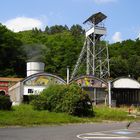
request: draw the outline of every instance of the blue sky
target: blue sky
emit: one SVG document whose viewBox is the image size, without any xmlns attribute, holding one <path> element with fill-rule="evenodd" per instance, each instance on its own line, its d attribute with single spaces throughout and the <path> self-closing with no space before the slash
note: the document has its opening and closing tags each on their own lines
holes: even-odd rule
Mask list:
<svg viewBox="0 0 140 140">
<path fill-rule="evenodd" d="M 83 21 L 87 19 L 88 17 L 97 12 L 103 12 L 108 17 L 105 22 L 107 29 L 108 30 L 106 39 L 110 42 L 112 43 L 113 42 L 120 41 L 128 39 L 135 39 L 139 36 L 140 38 L 140 0 L 1 0 L 0 17 L 0 22 L 5 25 L 10 29 L 16 32 L 23 30 L 31 29 L 34 27 L 42 28 L 43 30 L 46 25 L 51 26 L 58 24 L 56 25 L 68 25 L 69 27 L 74 24 L 79 24 L 84 27 L 83 25 Z"/>
</svg>

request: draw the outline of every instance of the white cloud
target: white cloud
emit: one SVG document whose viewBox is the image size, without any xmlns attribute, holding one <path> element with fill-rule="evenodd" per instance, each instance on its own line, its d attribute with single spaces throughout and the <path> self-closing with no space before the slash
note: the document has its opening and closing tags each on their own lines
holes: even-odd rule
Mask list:
<svg viewBox="0 0 140 140">
<path fill-rule="evenodd" d="M 115 33 L 112 37 L 113 42 L 121 42 L 122 41 L 121 34 L 120 32 L 115 32 Z"/>
<path fill-rule="evenodd" d="M 116 0 L 92 0 L 97 4 L 103 4 L 107 3 L 116 2 Z"/>
<path fill-rule="evenodd" d="M 2 24 L 6 25 L 7 28 L 15 32 L 24 31 L 25 30 L 29 30 L 36 27 L 37 28 L 41 28 L 43 25 L 42 21 L 39 20 L 34 18 L 22 17 L 16 17 L 18 18 L 11 19 L 7 21 L 4 23 Z"/>
</svg>

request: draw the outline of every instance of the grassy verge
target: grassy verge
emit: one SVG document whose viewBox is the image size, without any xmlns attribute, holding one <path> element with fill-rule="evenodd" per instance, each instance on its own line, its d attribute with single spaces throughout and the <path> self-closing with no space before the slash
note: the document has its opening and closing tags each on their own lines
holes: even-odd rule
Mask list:
<svg viewBox="0 0 140 140">
<path fill-rule="evenodd" d="M 68 115 L 64 113 L 57 113 L 45 111 L 39 111 L 33 110 L 31 106 L 29 105 L 19 105 L 21 106 L 16 106 L 10 111 L 0 111 L 0 126 L 14 126 L 12 125 L 25 126 L 41 125 L 45 125 L 50 124 L 48 125 L 55 124 L 74 123 L 78 123 L 93 122 L 97 122 L 107 120 L 115 121 L 134 120 L 134 118 L 132 117 L 127 117 L 128 113 L 122 109 L 110 109 L 106 107 L 95 107 L 94 109 L 95 113 L 95 117 L 87 118 L 81 118 L 73 116 Z"/>
<path fill-rule="evenodd" d="M 96 117 L 94 117 L 100 120 L 104 120 L 117 121 L 122 121 L 135 120 L 135 118 L 133 117 L 129 117 L 128 115 L 128 111 L 127 113 L 128 109 L 126 108 L 110 108 L 102 106 L 98 107 L 96 107 L 94 108 L 95 114 Z"/>
</svg>

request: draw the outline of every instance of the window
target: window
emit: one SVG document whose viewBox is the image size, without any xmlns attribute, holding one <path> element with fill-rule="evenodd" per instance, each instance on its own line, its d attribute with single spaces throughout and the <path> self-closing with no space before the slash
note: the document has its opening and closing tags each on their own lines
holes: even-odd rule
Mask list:
<svg viewBox="0 0 140 140">
<path fill-rule="evenodd" d="M 33 89 L 28 89 L 28 93 L 33 93 Z"/>
</svg>

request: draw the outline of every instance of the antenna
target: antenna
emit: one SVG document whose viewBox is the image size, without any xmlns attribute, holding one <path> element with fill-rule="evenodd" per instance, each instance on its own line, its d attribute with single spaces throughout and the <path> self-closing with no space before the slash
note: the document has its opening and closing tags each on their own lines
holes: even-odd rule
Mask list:
<svg viewBox="0 0 140 140">
<path fill-rule="evenodd" d="M 106 34 L 106 29 L 104 26 L 104 20 L 108 17 L 99 11 L 98 13 L 94 14 L 91 16 L 86 20 L 82 23 L 88 25 L 88 28 L 85 33 L 85 41 L 81 52 L 74 69 L 71 77 L 71 81 L 77 74 L 78 76 L 78 71 L 80 67 L 81 64 L 85 62 L 86 69 L 85 74 L 88 75 L 92 75 L 97 77 L 106 79 L 106 78 L 110 76 L 109 58 L 108 46 L 107 45 L 104 41 L 101 41 L 101 37 L 102 39 Z M 82 60 L 86 58 L 86 62 Z"/>
</svg>

